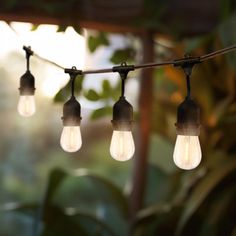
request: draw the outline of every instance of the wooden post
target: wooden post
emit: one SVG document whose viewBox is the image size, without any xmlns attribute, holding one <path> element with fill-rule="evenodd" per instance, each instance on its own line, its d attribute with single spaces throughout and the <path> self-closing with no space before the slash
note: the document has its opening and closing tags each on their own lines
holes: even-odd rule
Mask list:
<svg viewBox="0 0 236 236">
<path fill-rule="evenodd" d="M 139 96 L 139 123 L 137 136 L 138 138 L 136 148 L 136 154 L 134 160 L 134 164 L 132 182 L 132 186 L 129 205 L 130 209 L 130 213 L 131 235 L 132 235 L 134 219 L 138 210 L 139 210 L 143 207 L 146 185 L 147 168 L 148 156 L 149 143 L 150 139 L 152 110 L 153 92 L 153 69 L 145 69 L 141 71 L 140 95 Z M 154 51 L 153 32 L 145 32 L 142 36 L 142 43 L 143 51 L 142 53 L 143 57 L 142 62 L 145 63 L 154 61 Z"/>
</svg>

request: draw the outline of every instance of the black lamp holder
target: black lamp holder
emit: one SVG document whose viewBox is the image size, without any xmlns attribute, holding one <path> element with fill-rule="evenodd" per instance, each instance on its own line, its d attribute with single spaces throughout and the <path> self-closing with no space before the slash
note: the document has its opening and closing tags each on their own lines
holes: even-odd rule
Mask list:
<svg viewBox="0 0 236 236">
<path fill-rule="evenodd" d="M 200 63 L 200 57 L 191 57 L 191 56 L 186 54 L 183 59 L 175 60 L 174 66 L 177 67 L 181 67 L 184 72 L 186 76 L 187 92 L 187 98 L 190 99 L 191 99 L 191 90 L 190 81 L 192 72 L 194 65 Z"/>
<path fill-rule="evenodd" d="M 121 97 L 124 97 L 125 89 L 125 81 L 127 78 L 127 74 L 128 76 L 129 71 L 133 71 L 134 70 L 134 66 L 132 65 L 127 65 L 126 62 L 122 62 L 120 66 L 116 66 L 112 68 L 113 73 L 114 72 L 118 72 L 120 75 L 122 83 L 121 86 Z"/>
<path fill-rule="evenodd" d="M 26 59 L 27 65 L 26 63 L 27 71 L 29 71 L 29 65 L 30 55 L 31 57 L 34 53 L 31 49 L 31 47 L 30 46 L 26 47 L 28 46 L 23 46 L 23 50 L 25 50 L 26 55 Z"/>
<path fill-rule="evenodd" d="M 65 73 L 67 73 L 70 75 L 71 89 L 71 96 L 69 100 L 64 104 L 63 109 L 63 116 L 62 118 L 63 122 L 63 126 L 79 126 L 82 118 L 81 117 L 81 108 L 80 104 L 76 99 L 74 95 L 74 86 L 77 75 L 81 75 L 81 71 L 76 69 L 76 67 L 72 67 L 71 69 L 65 69 Z"/>
<path fill-rule="evenodd" d="M 182 68 L 186 76 L 187 91 L 187 95 L 184 101 L 178 106 L 177 115 L 177 121 L 176 125 L 177 129 L 177 135 L 198 136 L 200 133 L 200 109 L 191 97 L 191 89 L 190 82 L 192 71 L 193 68 L 195 64 L 200 63 L 200 62 L 199 58 L 192 58 L 189 56 L 185 56 L 185 58 L 188 58 L 192 60 L 188 61 L 183 61 L 185 62 L 177 61 L 177 62 L 175 66 L 178 66 Z"/>
<path fill-rule="evenodd" d="M 23 46 L 23 50 L 25 50 L 26 56 L 26 70 L 25 74 L 22 75 L 20 79 L 20 85 L 19 92 L 20 90 L 20 95 L 25 95 L 29 96 L 34 95 L 35 91 L 35 79 L 33 75 L 31 73 L 29 67 L 29 60 L 31 55 L 33 55 L 33 52 L 30 47 Z"/>
<path fill-rule="evenodd" d="M 119 66 L 113 67 L 113 72 L 118 72 L 120 75 L 122 83 L 121 86 L 121 95 L 118 101 L 114 104 L 113 109 L 113 117 L 112 121 L 113 127 L 114 130 L 125 131 L 129 131 L 132 129 L 133 117 L 133 108 L 131 104 L 126 100 L 124 95 L 125 91 L 125 81 L 129 72 L 129 71 L 134 70 L 134 66 L 132 65 L 128 65 L 124 62 Z"/>
</svg>

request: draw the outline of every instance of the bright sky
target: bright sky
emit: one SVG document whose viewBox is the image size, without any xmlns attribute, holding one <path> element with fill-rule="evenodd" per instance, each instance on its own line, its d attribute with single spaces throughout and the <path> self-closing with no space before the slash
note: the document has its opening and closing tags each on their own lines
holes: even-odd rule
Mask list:
<svg viewBox="0 0 236 236">
<path fill-rule="evenodd" d="M 31 32 L 32 25 L 28 23 L 17 23 L 15 22 L 11 23 L 12 28 L 14 29 L 16 33 L 4 22 L 0 20 L 0 30 L 1 34 L 0 45 L 0 57 L 4 57 L 9 53 L 13 51 L 19 51 L 19 53 L 25 53 L 22 49 L 22 45 L 30 45 L 35 52 L 39 55 L 43 57 L 53 61 L 59 64 L 64 67 L 69 67 L 75 66 L 78 68 L 84 68 L 85 60 L 85 39 L 74 31 L 73 27 L 68 27 L 64 33 L 57 33 L 57 26 L 53 25 L 40 25 L 37 30 Z M 44 95 L 51 97 L 55 95 L 59 88 L 63 86 L 67 81 L 68 74 L 66 76 L 62 70 L 62 73 L 58 73 L 58 69 L 48 64 L 47 75 L 42 84 L 42 91 Z M 56 75 L 56 79 L 52 79 L 55 77 Z"/>
</svg>

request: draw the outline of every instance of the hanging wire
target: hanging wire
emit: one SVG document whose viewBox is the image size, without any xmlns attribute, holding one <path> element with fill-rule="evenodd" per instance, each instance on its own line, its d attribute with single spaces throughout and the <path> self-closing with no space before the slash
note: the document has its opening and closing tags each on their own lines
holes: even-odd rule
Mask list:
<svg viewBox="0 0 236 236">
<path fill-rule="evenodd" d="M 39 59 L 47 63 L 57 67 L 64 70 L 64 67 L 60 65 L 59 64 L 45 58 L 41 56 L 36 53 L 34 53 L 34 56 Z"/>
<path fill-rule="evenodd" d="M 138 65 L 129 65 L 123 64 L 119 67 L 125 68 L 129 68 L 132 67 L 132 70 L 149 68 L 166 66 L 170 65 L 177 66 L 181 66 L 187 63 L 197 64 L 216 57 L 220 55 L 223 55 L 236 50 L 236 44 L 232 46 L 228 47 L 199 57 L 186 57 L 175 60 L 161 62 L 155 63 L 156 62 L 151 63 L 147 63 Z M 106 73 L 119 72 L 113 69 L 116 67 L 102 69 L 92 70 L 85 70 L 83 71 L 74 69 L 75 73 L 83 75 L 89 74 Z M 50 60 L 44 58 L 34 53 L 35 56 L 40 59 L 53 65 L 65 70 L 65 72 L 70 70 L 72 69 L 67 69 Z"/>
<path fill-rule="evenodd" d="M 40 60 L 52 65 L 64 70 L 64 67 L 60 65 L 57 63 L 45 58 L 34 52 L 34 57 Z M 24 45 L 24 44 L 19 34 L 10 23 L 7 23 L 7 24 L 9 28 L 15 35 L 18 39 L 17 41 L 20 41 L 20 44 L 23 45 Z M 23 46 L 23 48 L 25 47 L 27 46 Z"/>
<path fill-rule="evenodd" d="M 33 50 L 32 52 L 31 47 L 29 47 L 23 46 L 23 50 L 25 50 L 26 58 L 26 68 L 28 72 L 29 70 L 29 64 L 30 56 L 33 55 Z"/>
<path fill-rule="evenodd" d="M 189 98 L 190 100 L 191 96 L 191 91 L 190 80 L 190 76 L 188 75 L 186 75 L 187 91 L 187 98 Z"/>
<path fill-rule="evenodd" d="M 166 61 L 160 62 L 154 63 L 156 62 L 141 64 L 137 65 L 133 65 L 133 69 L 141 69 L 166 66 L 172 65 L 175 66 L 181 66 L 186 63 L 191 63 L 195 64 L 200 63 L 213 58 L 217 57 L 217 56 L 226 54 L 232 52 L 236 50 L 236 45 L 232 45 L 232 46 L 224 48 L 208 54 L 200 56 L 201 57 L 186 57 L 175 60 Z M 113 68 L 102 69 L 92 70 L 86 70 L 82 71 L 82 74 L 88 74 L 103 73 L 107 73 L 114 72 Z M 125 64 L 124 68 L 126 66 Z"/>
<path fill-rule="evenodd" d="M 75 73 L 70 73 L 71 85 L 71 96 L 74 97 L 74 92 L 76 75 Z M 73 65 L 72 70 L 76 70 L 76 67 L 74 66 Z"/>
<path fill-rule="evenodd" d="M 180 66 L 184 63 L 194 62 L 195 63 L 199 63 L 217 57 L 217 56 L 226 54 L 236 50 L 236 44 L 231 46 L 230 46 L 210 53 L 199 57 L 194 57 L 186 58 L 186 57 L 175 60 L 166 61 L 158 62 L 145 63 L 145 64 L 132 65 L 134 69 L 132 70 L 149 68 L 166 66 L 171 65 L 176 66 Z M 93 70 L 89 70 L 79 71 L 78 69 L 78 74 L 82 74 L 84 75 L 88 74 L 109 73 L 115 72 L 114 67 L 112 68 L 108 68 Z M 34 52 L 34 56 L 39 59 L 45 62 L 53 65 L 61 69 L 66 70 L 64 67 L 55 62 L 41 56 Z M 9 27 L 16 36 L 20 37 L 17 31 L 9 24 L 8 25 Z M 27 63 L 27 67 L 28 69 L 28 65 Z M 128 65 L 124 65 L 124 67 L 126 66 Z"/>
<path fill-rule="evenodd" d="M 219 55 L 222 55 L 233 51 L 236 50 L 236 45 L 232 45 L 232 46 L 227 47 L 213 52 L 202 56 L 200 58 L 200 62 L 207 61 L 205 60 L 211 59 Z"/>
<path fill-rule="evenodd" d="M 29 70 L 29 60 L 30 56 L 27 52 L 26 55 L 26 68 L 28 72 Z"/>
<path fill-rule="evenodd" d="M 124 97 L 125 91 L 125 78 L 121 78 L 122 81 L 121 86 L 121 96 Z"/>
</svg>

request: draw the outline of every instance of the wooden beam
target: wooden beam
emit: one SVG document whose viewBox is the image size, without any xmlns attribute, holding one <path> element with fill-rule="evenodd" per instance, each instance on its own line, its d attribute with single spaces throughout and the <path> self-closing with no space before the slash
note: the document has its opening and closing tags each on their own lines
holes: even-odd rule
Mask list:
<svg viewBox="0 0 236 236">
<path fill-rule="evenodd" d="M 73 25 L 69 21 L 61 19 L 54 17 L 44 16 L 24 14 L 11 14 L 1 13 L 0 11 L 0 20 L 8 22 L 25 22 L 35 24 L 42 24 L 63 25 L 69 25 L 67 26 Z M 143 30 L 141 29 L 136 27 L 132 27 L 128 25 L 111 24 L 110 25 L 108 21 L 107 23 L 92 21 L 86 21 L 82 20 L 78 22 L 78 25 L 83 28 L 90 29 L 98 30 L 101 31 L 117 33 L 128 33 L 126 32 L 135 33 L 139 33 Z"/>
<path fill-rule="evenodd" d="M 132 183 L 132 187 L 131 191 L 129 204 L 130 208 L 130 221 L 131 229 L 130 235 L 133 235 L 133 226 L 134 220 L 138 211 L 143 207 L 146 189 L 146 182 L 148 162 L 148 155 L 150 139 L 151 129 L 151 119 L 153 99 L 153 68 L 149 69 L 141 70 L 141 79 L 139 101 L 139 117 L 138 138 L 136 148 L 136 154 L 134 159 L 134 163 Z M 154 42 L 153 38 L 154 36 L 153 32 L 145 32 L 141 38 L 143 47 L 142 52 L 143 56 L 142 63 L 146 63 L 154 60 Z"/>
</svg>

